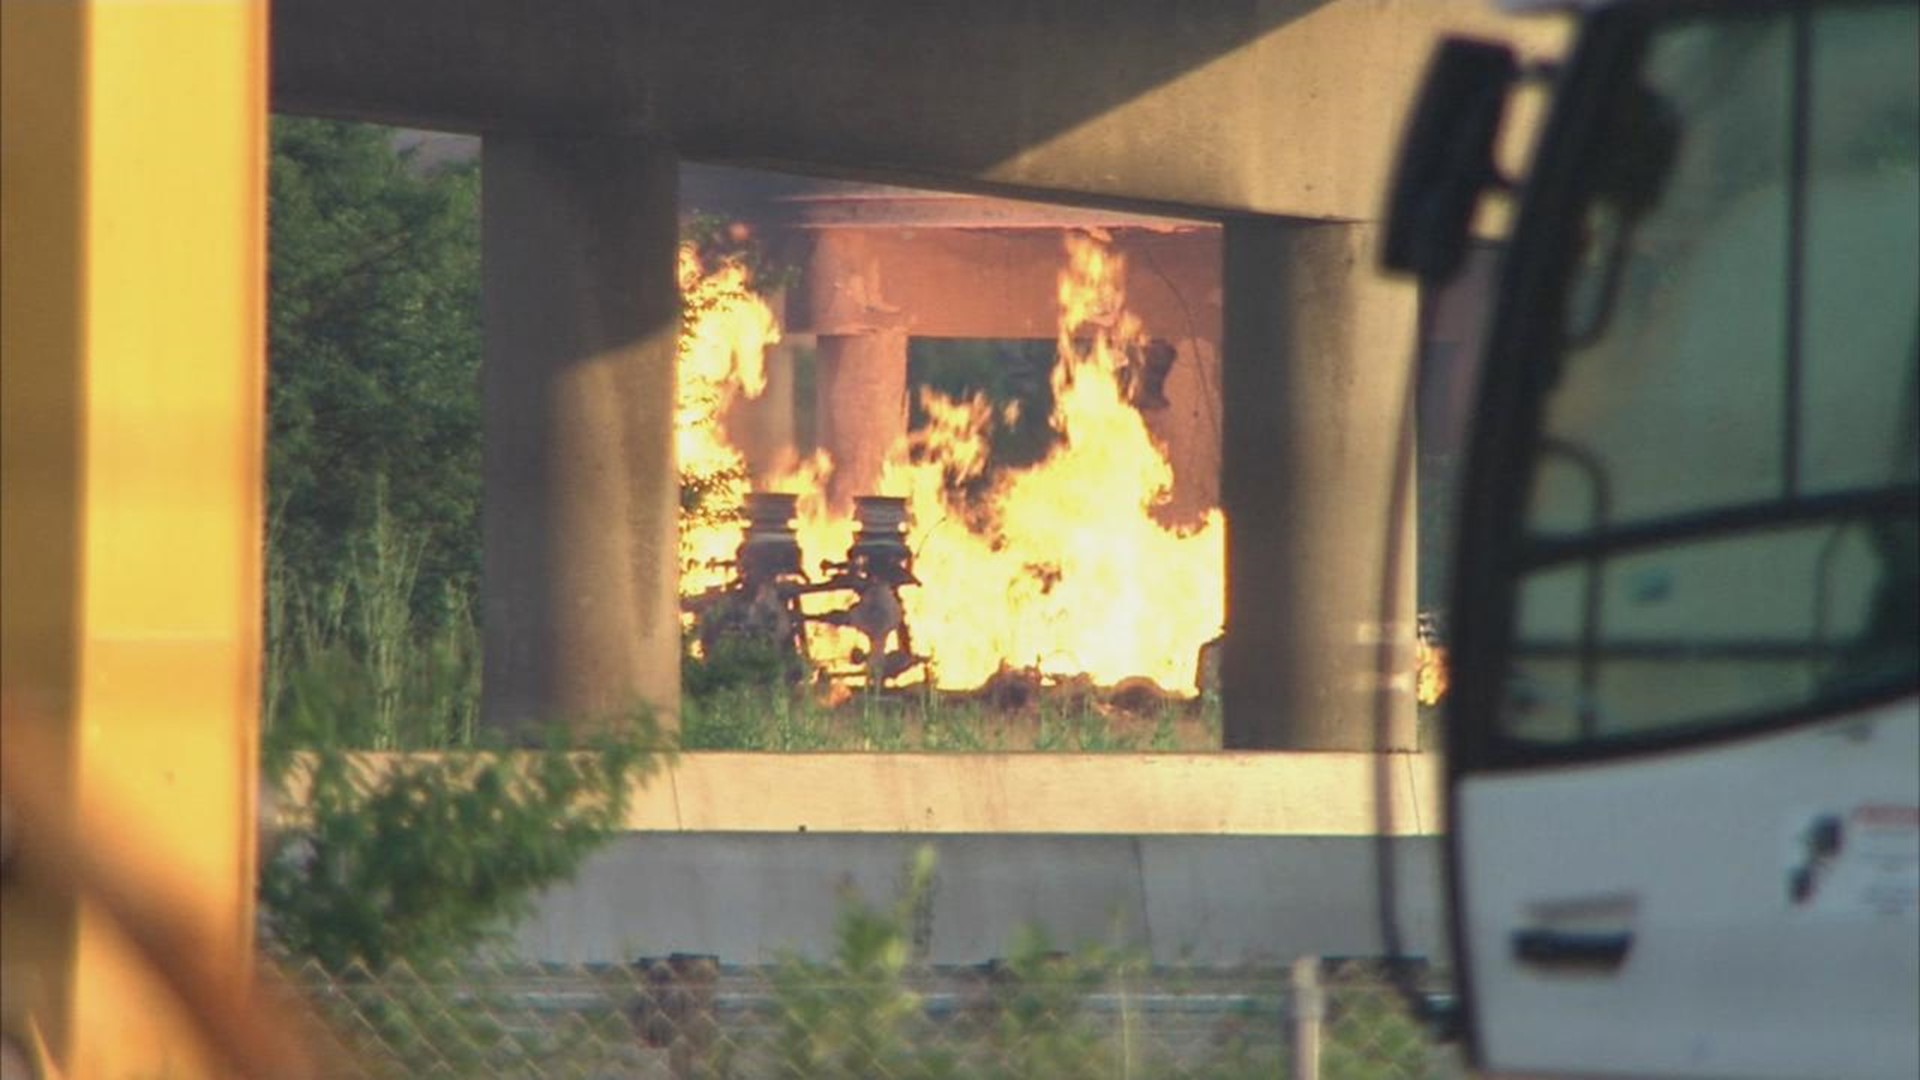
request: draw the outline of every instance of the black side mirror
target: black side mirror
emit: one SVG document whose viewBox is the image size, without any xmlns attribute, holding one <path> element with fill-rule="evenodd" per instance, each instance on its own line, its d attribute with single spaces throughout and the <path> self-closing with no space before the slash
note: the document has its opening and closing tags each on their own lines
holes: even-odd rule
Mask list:
<svg viewBox="0 0 1920 1080">
<path fill-rule="evenodd" d="M 1386 269 L 1417 274 L 1426 282 L 1441 283 L 1457 275 L 1466 253 L 1473 216 L 1482 194 L 1489 188 L 1506 186 L 1494 163 L 1494 148 L 1504 117 L 1509 90 L 1520 74 L 1515 52 L 1502 44 L 1448 37 L 1435 52 L 1403 143 L 1389 195 L 1381 262 Z"/>
</svg>

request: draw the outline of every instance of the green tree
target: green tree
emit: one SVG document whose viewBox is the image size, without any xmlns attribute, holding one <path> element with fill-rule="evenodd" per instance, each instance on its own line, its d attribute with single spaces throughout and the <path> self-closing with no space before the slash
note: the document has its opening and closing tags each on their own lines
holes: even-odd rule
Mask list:
<svg viewBox="0 0 1920 1080">
<path fill-rule="evenodd" d="M 391 129 L 315 119 L 275 117 L 270 182 L 269 420 L 269 498 L 279 570 L 295 588 L 329 589 L 374 520 L 376 479 L 385 477 L 385 508 L 398 528 L 421 543 L 414 611 L 421 620 L 438 620 L 447 590 L 471 597 L 480 574 L 480 267 L 477 168 L 470 162 L 428 169 L 394 145 Z"/>
</svg>

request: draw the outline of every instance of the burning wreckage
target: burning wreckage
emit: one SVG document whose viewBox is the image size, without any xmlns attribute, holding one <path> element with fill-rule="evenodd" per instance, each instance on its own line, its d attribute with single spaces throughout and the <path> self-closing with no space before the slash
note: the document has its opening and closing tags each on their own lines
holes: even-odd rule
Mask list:
<svg viewBox="0 0 1920 1080">
<path fill-rule="evenodd" d="M 876 688 L 916 680 L 942 691 L 995 693 L 1011 684 L 1152 688 L 1154 697 L 1188 698 L 1217 688 L 1217 647 L 1224 620 L 1224 523 L 1217 505 L 1205 505 L 1184 521 L 1167 519 L 1175 466 L 1149 419 L 1168 415 L 1169 375 L 1183 379 L 1189 409 L 1217 394 L 1204 346 L 1154 339 L 1126 308 L 1127 259 L 1102 235 L 1069 232 L 1058 282 L 1058 338 L 1048 380 L 1051 447 L 1040 461 L 1020 467 L 994 468 L 989 439 L 1014 406 L 979 396 L 959 400 L 922 387 L 916 398 L 917 427 L 897 433 L 879 468 L 856 481 L 875 493 L 853 496 L 851 517 L 833 505 L 828 482 L 837 465 L 823 449 L 775 470 L 749 469 L 725 417 L 768 386 L 768 357 L 783 328 L 740 262 L 723 260 L 709 272 L 692 252 L 683 262 L 683 286 L 694 299 L 683 334 L 677 433 L 682 474 L 715 478 L 711 505 L 740 513 L 682 517 L 682 601 L 694 647 L 706 659 L 741 649 L 771 663 L 790 685 L 818 678 Z M 1425 625 L 1417 647 L 1418 697 L 1429 705 L 1445 692 L 1445 651 Z"/>
<path fill-rule="evenodd" d="M 760 492 L 747 495 L 743 511 L 746 523 L 729 582 L 688 601 L 702 649 L 710 657 L 740 644 L 778 658 L 784 674 L 794 682 L 805 676 L 812 663 L 808 647 L 807 624 L 851 628 L 865 640 L 849 652 L 859 671 L 829 674 L 861 674 L 868 686 L 877 687 L 925 663 L 928 657 L 914 653 L 900 588 L 920 584 L 912 572 L 912 552 L 906 540 L 907 499 L 866 495 L 855 498 L 857 530 L 842 560 L 822 560 L 817 581 L 807 573 L 795 524 L 798 495 Z M 809 613 L 806 597 L 830 597 L 839 605 Z"/>
<path fill-rule="evenodd" d="M 734 643 L 773 657 L 792 683 L 815 676 L 876 687 L 921 680 L 942 691 L 969 691 L 1012 673 L 1110 687 L 1144 680 L 1180 698 L 1199 692 L 1196 657 L 1223 626 L 1224 523 L 1216 506 L 1196 505 L 1184 521 L 1164 520 L 1176 469 L 1149 418 L 1167 416 L 1168 373 L 1185 378 L 1188 397 L 1214 394 L 1210 345 L 1156 341 L 1126 308 L 1127 259 L 1103 233 L 1067 232 L 1058 253 L 1058 335 L 1044 393 L 1034 402 L 951 397 L 925 386 L 914 394 L 916 425 L 896 429 L 881 461 L 837 460 L 824 444 L 778 468 L 751 467 L 730 419 L 767 392 L 769 363 L 785 330 L 741 263 L 686 255 L 682 284 L 691 300 L 683 329 L 677 439 L 683 477 L 695 477 L 706 508 L 743 508 L 745 521 L 731 513 L 682 516 L 682 598 L 694 647 L 705 658 Z M 1015 467 L 996 464 L 991 441 L 1022 404 L 1043 407 L 1052 442 L 1042 459 Z M 854 485 L 848 514 L 833 496 L 849 482 Z M 866 410 L 875 425 L 896 409 Z"/>
</svg>

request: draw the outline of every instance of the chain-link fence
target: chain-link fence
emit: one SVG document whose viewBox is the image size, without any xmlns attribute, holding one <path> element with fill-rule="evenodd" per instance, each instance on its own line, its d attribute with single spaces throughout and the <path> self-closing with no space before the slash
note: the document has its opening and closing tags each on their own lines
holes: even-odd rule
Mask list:
<svg viewBox="0 0 1920 1080">
<path fill-rule="evenodd" d="M 686 955 L 614 967 L 467 963 L 438 969 L 328 972 L 308 962 L 287 972 L 311 1005 L 337 1075 L 364 1077 L 522 1077 L 801 1080 L 817 1077 L 851 1080 L 1105 1080 L 1229 1080 L 1286 1077 L 1296 1080 L 1411 1080 L 1463 1076 L 1449 1049 L 1436 1043 L 1391 986 L 1366 966 L 1314 964 L 1315 980 L 1296 992 L 1297 971 L 1265 967 L 1225 973 L 1089 965 L 1062 953 L 1044 961 L 933 969 L 904 967 L 881 979 L 843 973 L 829 978 L 805 963 L 741 969 Z"/>
</svg>

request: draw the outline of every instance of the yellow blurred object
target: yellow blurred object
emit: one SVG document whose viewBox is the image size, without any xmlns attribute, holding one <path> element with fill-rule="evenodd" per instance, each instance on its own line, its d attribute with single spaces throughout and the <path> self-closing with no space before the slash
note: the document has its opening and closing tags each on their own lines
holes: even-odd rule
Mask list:
<svg viewBox="0 0 1920 1080">
<path fill-rule="evenodd" d="M 39 1028 L 35 1026 L 30 1029 L 30 1040 L 33 1059 L 34 1076 L 39 1080 L 63 1080 L 63 1075 L 52 1059 L 51 1053 Z"/>
<path fill-rule="evenodd" d="M 10 864 L 0 923 L 8 1031 L 37 1030 L 62 1074 L 71 1078 L 214 1075 L 213 1060 L 180 998 L 180 973 L 155 970 L 151 942 L 94 888 L 103 879 L 161 887 L 172 904 L 167 940 L 184 945 L 230 996 L 250 980 L 261 548 L 267 5 L 247 2 L 67 2 L 8 0 L 0 5 L 0 352 L 0 685 L 9 704 L 9 802 L 22 774 L 44 781 L 43 833 L 85 844 L 88 856 L 28 889 Z"/>
<path fill-rule="evenodd" d="M 1416 698 L 1422 706 L 1436 706 L 1444 697 L 1449 687 L 1448 653 L 1446 647 L 1421 639 L 1416 640 Z"/>
<path fill-rule="evenodd" d="M 8 827 L 3 879 L 13 941 L 33 943 L 31 934 L 57 925 L 60 911 L 82 905 L 86 932 L 100 935 L 118 951 L 107 955 L 122 965 L 121 975 L 137 982 L 145 995 L 132 1004 L 162 1019 L 165 1042 L 148 1045 L 169 1075 L 210 1075 L 297 1078 L 314 1075 L 316 1061 L 295 1018 L 292 994 L 266 971 L 257 976 L 206 930 L 195 887 L 154 860 L 127 857 L 152 830 L 108 792 L 94 811 L 120 810 L 118 842 L 103 844 L 80 832 L 60 796 L 59 785 L 41 765 L 53 757 L 47 742 L 52 724 L 0 699 L 0 784 Z M 23 964 L 9 954 L 3 967 L 12 986 L 4 1030 L 29 1035 L 33 1076 L 59 1070 L 43 1033 L 43 1021 L 60 1019 L 46 992 L 67 973 Z M 83 1055 L 70 1075 L 101 1075 L 94 1057 Z M 134 1062 L 113 1075 L 152 1075 Z M 80 986 L 97 973 L 81 968 L 70 979 Z M 82 953 L 81 963 L 103 963 Z"/>
</svg>

